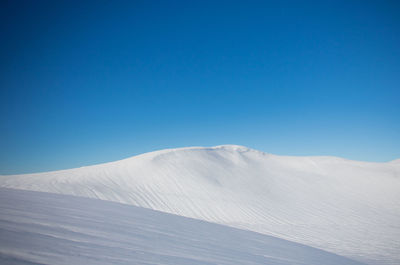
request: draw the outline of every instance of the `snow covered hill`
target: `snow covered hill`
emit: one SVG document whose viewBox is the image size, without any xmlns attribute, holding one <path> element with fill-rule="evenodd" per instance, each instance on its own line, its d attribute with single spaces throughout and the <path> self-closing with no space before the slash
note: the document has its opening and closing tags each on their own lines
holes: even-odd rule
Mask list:
<svg viewBox="0 0 400 265">
<path fill-rule="evenodd" d="M 334 157 L 292 157 L 271 155 L 244 147 L 230 145 L 208 148 L 197 147 L 166 150 L 148 153 L 120 161 L 74 169 L 35 174 L 0 176 L 0 187 L 41 191 L 95 198 L 128 204 L 251 230 L 313 246 L 371 264 L 400 264 L 400 163 L 396 161 L 385 163 L 372 163 L 352 161 Z"/>
<path fill-rule="evenodd" d="M 0 189 L 0 264 L 6 265 L 17 264 L 40 264 L 63 265 L 110 264 L 114 265 L 125 264 L 157 264 L 186 265 L 193 264 L 204 265 L 208 264 L 231 265 L 243 264 L 288 265 L 361 265 L 363 264 L 317 249 L 253 232 L 241 230 L 206 222 L 128 205 L 79 197 L 38 192 Z"/>
</svg>

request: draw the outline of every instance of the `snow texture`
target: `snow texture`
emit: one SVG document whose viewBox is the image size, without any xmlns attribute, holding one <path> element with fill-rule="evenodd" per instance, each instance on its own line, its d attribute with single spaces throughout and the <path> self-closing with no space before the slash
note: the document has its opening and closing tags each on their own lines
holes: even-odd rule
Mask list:
<svg viewBox="0 0 400 265">
<path fill-rule="evenodd" d="M 360 265 L 362 264 L 324 251 L 257 233 L 238 229 L 133 206 L 99 200 L 40 192 L 0 189 L 0 264 L 49 264 L 53 265 L 120 264 L 169 264 L 173 265 L 184 264 L 223 264 L 307 265 Z"/>
<path fill-rule="evenodd" d="M 34 174 L 0 176 L 0 187 L 66 194 L 100 199 L 133 205 L 259 232 L 319 248 L 363 262 L 371 264 L 400 264 L 400 163 L 396 161 L 385 163 L 377 163 L 352 161 L 334 157 L 299 157 L 279 156 L 268 154 L 240 146 L 229 145 L 209 148 L 198 147 L 164 150 L 141 155 L 115 162 L 67 170 Z"/>
</svg>

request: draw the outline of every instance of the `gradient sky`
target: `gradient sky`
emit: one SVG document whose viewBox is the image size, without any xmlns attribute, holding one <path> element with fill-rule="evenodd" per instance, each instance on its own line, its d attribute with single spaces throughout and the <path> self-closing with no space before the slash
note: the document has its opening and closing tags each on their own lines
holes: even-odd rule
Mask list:
<svg viewBox="0 0 400 265">
<path fill-rule="evenodd" d="M 0 3 L 1 36 L 0 53 L 0 174 L 25 173 L 70 168 L 112 161 L 159 149 L 189 146 L 210 146 L 224 144 L 240 144 L 270 153 L 285 155 L 330 155 L 364 161 L 389 161 L 400 157 L 400 5 L 394 1 L 179 1 L 19 1 L 11 0 Z"/>
</svg>

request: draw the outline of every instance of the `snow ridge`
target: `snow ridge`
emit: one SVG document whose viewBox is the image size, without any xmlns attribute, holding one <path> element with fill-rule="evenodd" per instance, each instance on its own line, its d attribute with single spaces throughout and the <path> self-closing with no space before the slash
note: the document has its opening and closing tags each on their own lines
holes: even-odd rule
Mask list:
<svg viewBox="0 0 400 265">
<path fill-rule="evenodd" d="M 117 203 L 73 196 L 18 190 L 0 189 L 0 264 L 41 264 L 64 265 L 108 264 L 117 265 L 143 264 L 184 265 L 190 264 L 249 265 L 261 264 L 276 265 L 291 265 L 295 264 L 314 265 L 362 265 L 361 263 L 317 249 L 257 233 L 232 228 L 202 221 Z"/>
<path fill-rule="evenodd" d="M 375 163 L 354 161 L 333 157 L 301 157 L 279 156 L 268 154 L 242 146 L 232 145 L 224 145 L 213 147 L 192 147 L 157 151 L 114 162 L 74 169 L 34 174 L 0 176 L 0 187 L 66 194 L 106 200 L 128 204 L 246 229 L 275 236 L 316 247 L 372 264 L 400 264 L 400 203 L 400 164 L 391 162 L 385 163 Z"/>
</svg>

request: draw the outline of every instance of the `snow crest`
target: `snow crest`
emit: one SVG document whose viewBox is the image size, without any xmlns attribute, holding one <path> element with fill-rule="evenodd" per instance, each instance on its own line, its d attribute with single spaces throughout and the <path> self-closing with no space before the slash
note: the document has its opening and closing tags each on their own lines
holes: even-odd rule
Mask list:
<svg viewBox="0 0 400 265">
<path fill-rule="evenodd" d="M 280 265 L 304 264 L 311 265 L 363 265 L 358 262 L 314 248 L 261 234 L 160 212 L 143 208 L 111 202 L 72 196 L 39 192 L 5 189 L 0 189 L 0 264 L 23 264 L 84 265 L 88 264 L 107 265 L 155 264 L 164 265 L 203 265 L 207 264 L 230 265 L 253 265 L 257 264 Z"/>
<path fill-rule="evenodd" d="M 119 161 L 74 169 L 42 173 L 6 176 L 0 176 L 0 187 L 66 194 L 118 202 L 250 230 L 279 237 L 326 250 L 371 264 L 400 264 L 400 164 L 392 162 L 384 163 L 375 163 L 354 161 L 333 157 L 293 157 L 268 154 L 242 146 L 230 145 L 212 147 L 195 147 L 165 150 L 148 153 Z"/>
</svg>

